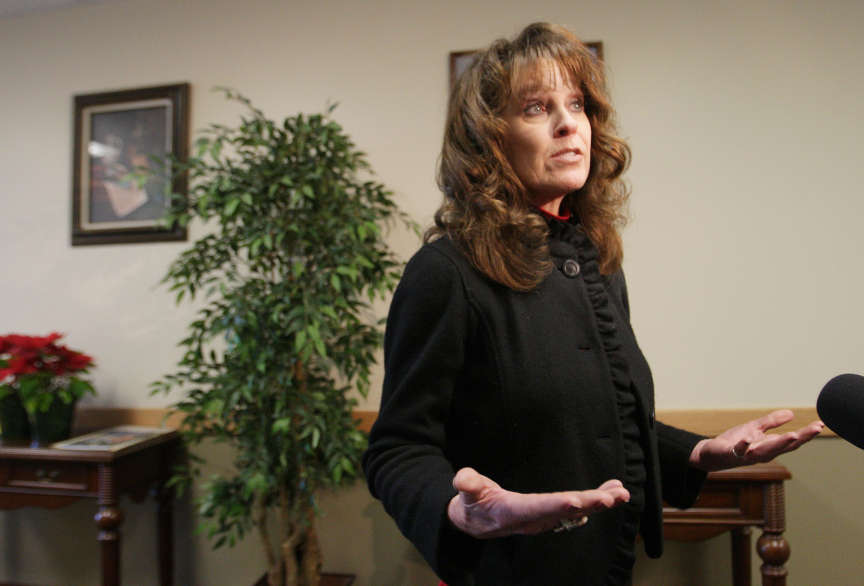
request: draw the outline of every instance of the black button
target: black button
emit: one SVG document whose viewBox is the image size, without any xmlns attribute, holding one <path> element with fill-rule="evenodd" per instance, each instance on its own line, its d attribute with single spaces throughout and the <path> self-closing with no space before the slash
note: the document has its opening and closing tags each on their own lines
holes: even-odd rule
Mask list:
<svg viewBox="0 0 864 586">
<path fill-rule="evenodd" d="M 574 278 L 579 274 L 581 270 L 580 266 L 576 260 L 572 259 L 567 259 L 563 264 L 563 271 L 566 276 L 570 278 Z"/>
</svg>

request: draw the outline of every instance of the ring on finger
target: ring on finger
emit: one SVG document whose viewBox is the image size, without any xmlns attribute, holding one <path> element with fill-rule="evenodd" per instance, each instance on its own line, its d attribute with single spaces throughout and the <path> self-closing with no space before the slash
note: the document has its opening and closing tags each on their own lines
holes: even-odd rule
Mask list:
<svg viewBox="0 0 864 586">
<path fill-rule="evenodd" d="M 554 532 L 557 533 L 565 531 L 569 531 L 576 528 L 583 526 L 588 523 L 588 517 L 584 515 L 579 518 L 574 520 L 568 519 L 560 519 L 558 526 L 553 529 Z"/>
</svg>

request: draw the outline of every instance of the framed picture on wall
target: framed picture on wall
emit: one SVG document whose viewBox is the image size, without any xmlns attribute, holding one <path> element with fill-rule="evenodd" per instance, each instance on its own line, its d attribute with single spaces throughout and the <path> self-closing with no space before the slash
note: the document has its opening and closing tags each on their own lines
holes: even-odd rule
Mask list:
<svg viewBox="0 0 864 586">
<path fill-rule="evenodd" d="M 472 63 L 478 50 L 465 50 L 463 51 L 456 51 L 450 52 L 449 57 L 450 73 L 449 77 L 451 90 L 459 77 Z M 603 61 L 603 48 L 602 41 L 585 42 L 585 44 L 592 52 L 597 59 Z"/>
<path fill-rule="evenodd" d="M 72 245 L 80 245 L 185 240 L 187 236 L 185 227 L 165 225 L 162 219 L 169 208 L 171 193 L 186 195 L 186 176 L 171 177 L 167 171 L 147 175 L 147 181 L 141 180 L 143 170 L 159 171 L 152 159 L 171 155 L 185 161 L 188 151 L 189 83 L 80 95 L 74 96 L 74 124 L 72 222 Z"/>
</svg>

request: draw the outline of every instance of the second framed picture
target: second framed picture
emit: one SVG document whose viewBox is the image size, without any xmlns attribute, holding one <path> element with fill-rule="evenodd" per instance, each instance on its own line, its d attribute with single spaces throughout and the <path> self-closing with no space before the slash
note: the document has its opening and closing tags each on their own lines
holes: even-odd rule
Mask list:
<svg viewBox="0 0 864 586">
<path fill-rule="evenodd" d="M 473 63 L 477 50 L 465 50 L 463 51 L 454 51 L 449 53 L 449 65 L 450 69 L 449 73 L 450 89 L 451 91 L 460 75 Z M 585 42 L 585 44 L 591 51 L 598 60 L 603 61 L 603 46 L 602 41 L 596 41 L 592 42 Z"/>
<path fill-rule="evenodd" d="M 152 169 L 153 158 L 165 160 L 169 155 L 185 161 L 188 149 L 189 84 L 177 84 L 74 96 L 74 127 L 75 131 L 73 164 L 72 245 L 143 242 L 186 239 L 186 227 L 164 225 L 162 219 L 170 207 L 170 193 L 186 194 L 186 176 L 172 177 L 151 174 L 143 184 L 132 176 L 143 169 Z"/>
</svg>

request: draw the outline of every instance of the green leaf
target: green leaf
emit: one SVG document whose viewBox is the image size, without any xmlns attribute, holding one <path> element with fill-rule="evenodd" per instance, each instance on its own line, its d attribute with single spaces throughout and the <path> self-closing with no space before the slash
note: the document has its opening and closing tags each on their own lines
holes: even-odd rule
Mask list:
<svg viewBox="0 0 864 586">
<path fill-rule="evenodd" d="M 267 488 L 268 484 L 266 477 L 262 473 L 258 472 L 249 477 L 246 483 L 246 487 L 249 493 L 254 494 L 262 492 Z"/>
<path fill-rule="evenodd" d="M 218 140 L 212 142 L 210 146 L 210 154 L 213 159 L 218 159 L 221 153 L 222 149 L 222 144 L 221 140 L 217 139 Z"/>
<path fill-rule="evenodd" d="M 209 194 L 204 194 L 198 199 L 197 204 L 197 208 L 199 215 L 203 216 L 207 213 L 208 204 L 211 198 L 210 198 Z"/>
<path fill-rule="evenodd" d="M 232 198 L 225 207 L 224 212 L 225 217 L 231 217 L 236 211 L 241 201 L 239 198 Z"/>
<path fill-rule="evenodd" d="M 356 268 L 348 266 L 341 266 L 336 268 L 338 272 L 349 277 L 351 280 L 356 282 L 358 275 L 359 277 L 359 272 Z"/>
<path fill-rule="evenodd" d="M 273 431 L 277 433 L 284 433 L 289 431 L 292 423 L 290 418 L 282 418 L 275 421 L 273 425 Z"/>
<path fill-rule="evenodd" d="M 206 153 L 209 148 L 209 140 L 205 137 L 199 137 L 195 142 L 195 157 L 200 158 Z"/>
<path fill-rule="evenodd" d="M 314 342 L 316 351 L 322 358 L 327 358 L 327 352 L 322 340 L 317 338 Z"/>
<path fill-rule="evenodd" d="M 206 402 L 202 405 L 204 412 L 210 415 L 217 415 L 221 413 L 224 407 L 224 402 L 220 399 L 213 399 Z"/>
<path fill-rule="evenodd" d="M 306 343 L 307 334 L 305 330 L 301 330 L 297 335 L 295 339 L 295 351 L 299 351 L 303 349 Z"/>
</svg>

